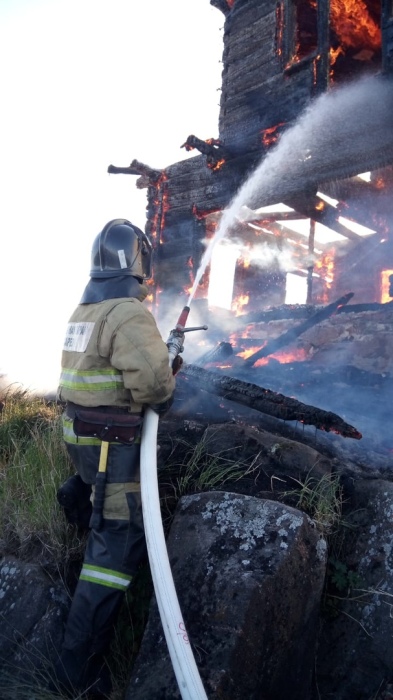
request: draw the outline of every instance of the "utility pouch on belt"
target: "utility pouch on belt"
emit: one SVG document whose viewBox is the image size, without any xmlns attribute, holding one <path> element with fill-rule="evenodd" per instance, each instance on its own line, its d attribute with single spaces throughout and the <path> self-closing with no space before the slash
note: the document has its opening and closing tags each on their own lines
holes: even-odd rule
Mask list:
<svg viewBox="0 0 393 700">
<path fill-rule="evenodd" d="M 133 443 L 135 439 L 140 433 L 143 420 L 141 415 L 137 415 L 105 412 L 101 413 L 97 411 L 84 410 L 82 411 L 76 411 L 73 423 L 73 429 L 75 434 L 80 437 L 93 437 L 108 442 L 116 442 L 129 445 Z"/>
</svg>

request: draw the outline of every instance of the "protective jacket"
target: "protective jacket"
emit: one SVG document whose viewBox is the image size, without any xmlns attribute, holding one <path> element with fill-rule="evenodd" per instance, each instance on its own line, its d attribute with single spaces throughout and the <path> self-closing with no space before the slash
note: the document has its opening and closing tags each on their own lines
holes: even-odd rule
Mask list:
<svg viewBox="0 0 393 700">
<path fill-rule="evenodd" d="M 141 284 L 139 298 L 127 298 L 107 299 L 98 303 L 78 305 L 69 322 L 62 354 L 61 373 L 58 396 L 61 401 L 69 401 L 75 404 L 88 407 L 103 406 L 126 406 L 131 413 L 141 413 L 143 405 L 164 403 L 173 395 L 175 382 L 168 360 L 168 349 L 160 334 L 153 316 L 141 303 L 147 293 L 147 288 Z"/>
</svg>

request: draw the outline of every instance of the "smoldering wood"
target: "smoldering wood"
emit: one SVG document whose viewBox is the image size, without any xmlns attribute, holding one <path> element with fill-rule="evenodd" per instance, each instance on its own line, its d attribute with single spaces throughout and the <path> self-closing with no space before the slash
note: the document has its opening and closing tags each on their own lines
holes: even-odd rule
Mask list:
<svg viewBox="0 0 393 700">
<path fill-rule="evenodd" d="M 325 307 L 313 316 L 298 326 L 287 331 L 275 339 L 269 342 L 263 347 L 244 361 L 245 366 L 250 367 L 259 359 L 270 355 L 289 344 L 303 333 L 319 323 L 330 317 L 338 308 L 347 304 L 354 295 L 353 293 L 349 293 Z"/>
<path fill-rule="evenodd" d="M 160 178 L 163 171 L 161 170 L 154 169 L 147 165 L 135 159 L 134 159 L 129 166 L 123 167 L 113 165 L 109 165 L 107 171 L 110 174 L 141 175 L 147 177 L 149 181 L 153 182 L 157 182 Z"/>
<path fill-rule="evenodd" d="M 194 387 L 222 397 L 279 419 L 290 421 L 297 421 L 306 425 L 312 425 L 323 431 L 336 433 L 342 436 L 359 440 L 362 436 L 358 430 L 344 421 L 341 417 L 334 413 L 309 405 L 300 402 L 295 399 L 256 385 L 191 364 L 186 364 L 176 377 L 178 382 L 186 382 Z"/>
<path fill-rule="evenodd" d="M 228 153 L 219 140 L 213 139 L 209 139 L 208 141 L 204 141 L 193 135 L 189 135 L 185 143 L 183 143 L 181 147 L 189 151 L 196 149 L 202 154 L 207 156 L 207 163 L 209 167 L 213 167 L 217 165 L 228 157 Z"/>
<path fill-rule="evenodd" d="M 286 319 L 291 320 L 309 318 L 320 310 L 320 306 L 304 304 L 297 304 L 293 305 L 287 304 L 286 304 L 262 311 L 258 311 L 238 316 L 228 315 L 235 330 L 237 331 L 252 323 L 260 323 Z M 390 304 L 393 304 L 393 299 L 392 302 L 384 303 L 374 302 L 344 305 L 337 308 L 336 314 L 355 313 L 360 313 L 370 311 L 386 311 L 391 308 Z"/>
</svg>

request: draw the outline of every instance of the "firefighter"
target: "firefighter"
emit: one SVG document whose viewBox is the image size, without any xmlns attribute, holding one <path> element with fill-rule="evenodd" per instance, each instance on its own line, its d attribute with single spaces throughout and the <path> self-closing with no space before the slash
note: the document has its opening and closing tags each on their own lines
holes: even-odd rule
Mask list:
<svg viewBox="0 0 393 700">
<path fill-rule="evenodd" d="M 141 506 L 139 460 L 140 454 L 140 436 L 144 407 L 149 406 L 161 414 L 171 406 L 175 385 L 175 370 L 169 367 L 168 350 L 152 315 L 142 304 L 148 291 L 143 282 L 151 276 L 152 248 L 147 236 L 127 219 L 117 219 L 109 222 L 95 239 L 92 246 L 90 278 L 81 299 L 68 324 L 62 355 L 58 399 L 66 404 L 63 419 L 63 434 L 66 447 L 79 476 L 84 484 L 91 485 L 93 510 L 83 565 L 72 602 L 52 687 L 75 697 L 78 693 L 84 697 L 95 698 L 107 697 L 110 690 L 110 675 L 105 663 L 115 624 L 124 595 L 146 554 L 146 549 Z M 104 470 L 106 482 L 102 513 L 93 515 L 96 479 L 104 444 L 108 447 Z"/>
</svg>

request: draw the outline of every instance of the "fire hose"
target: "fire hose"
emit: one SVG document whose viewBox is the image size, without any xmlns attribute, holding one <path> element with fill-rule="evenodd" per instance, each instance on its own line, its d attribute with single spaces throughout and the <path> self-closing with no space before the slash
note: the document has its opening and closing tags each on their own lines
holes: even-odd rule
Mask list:
<svg viewBox="0 0 393 700">
<path fill-rule="evenodd" d="M 141 486 L 142 504 L 145 532 L 148 554 L 155 594 L 168 649 L 181 696 L 183 700 L 207 700 L 207 696 L 196 664 L 190 642 L 182 616 L 171 571 L 162 523 L 157 475 L 157 436 L 159 416 L 149 407 L 145 413 L 141 443 Z M 175 328 L 171 332 L 167 341 L 170 367 L 179 353 L 183 351 L 184 333 L 193 330 L 207 329 L 206 325 L 196 328 L 185 328 L 190 308 L 185 306 L 180 315 Z"/>
</svg>

